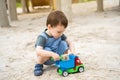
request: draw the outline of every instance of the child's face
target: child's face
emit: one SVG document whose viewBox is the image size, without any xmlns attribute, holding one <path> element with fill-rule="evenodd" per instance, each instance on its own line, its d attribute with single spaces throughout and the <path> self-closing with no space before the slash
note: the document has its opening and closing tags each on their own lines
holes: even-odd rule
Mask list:
<svg viewBox="0 0 120 80">
<path fill-rule="evenodd" d="M 56 27 L 51 27 L 49 24 L 48 29 L 51 35 L 52 36 L 57 39 L 58 38 L 62 35 L 65 30 L 65 27 L 64 26 L 59 24 L 60 25 L 54 26 Z"/>
</svg>

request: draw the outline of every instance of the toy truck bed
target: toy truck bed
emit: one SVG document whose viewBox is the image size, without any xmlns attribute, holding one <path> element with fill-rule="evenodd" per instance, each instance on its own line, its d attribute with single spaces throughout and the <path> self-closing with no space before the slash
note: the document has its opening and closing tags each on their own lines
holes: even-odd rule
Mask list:
<svg viewBox="0 0 120 80">
<path fill-rule="evenodd" d="M 69 59 L 67 60 L 62 60 L 56 63 L 57 66 L 63 69 L 67 69 L 72 68 L 75 66 L 75 57 L 77 56 L 69 55 Z"/>
</svg>

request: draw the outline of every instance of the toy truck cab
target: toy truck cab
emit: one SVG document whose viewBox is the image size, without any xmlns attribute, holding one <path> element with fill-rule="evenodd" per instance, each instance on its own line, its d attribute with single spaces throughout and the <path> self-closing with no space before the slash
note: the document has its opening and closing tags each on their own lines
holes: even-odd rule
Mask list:
<svg viewBox="0 0 120 80">
<path fill-rule="evenodd" d="M 58 61 L 56 61 L 56 64 L 58 68 L 57 71 L 59 74 L 65 77 L 69 75 L 67 74 L 73 73 L 80 72 L 80 73 L 84 71 L 84 65 L 83 64 L 78 57 L 78 56 L 73 55 L 75 54 L 70 54 L 69 53 L 68 58 L 67 60 L 62 59 Z"/>
</svg>

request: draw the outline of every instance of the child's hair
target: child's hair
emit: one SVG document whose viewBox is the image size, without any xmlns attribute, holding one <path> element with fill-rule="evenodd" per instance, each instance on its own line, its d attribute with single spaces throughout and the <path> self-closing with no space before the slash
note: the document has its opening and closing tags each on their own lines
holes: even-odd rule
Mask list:
<svg viewBox="0 0 120 80">
<path fill-rule="evenodd" d="M 48 27 L 49 23 L 52 27 L 58 26 L 56 25 L 60 24 L 62 25 L 66 28 L 68 24 L 68 21 L 65 15 L 62 11 L 56 11 L 52 12 L 48 15 L 46 24 Z"/>
</svg>

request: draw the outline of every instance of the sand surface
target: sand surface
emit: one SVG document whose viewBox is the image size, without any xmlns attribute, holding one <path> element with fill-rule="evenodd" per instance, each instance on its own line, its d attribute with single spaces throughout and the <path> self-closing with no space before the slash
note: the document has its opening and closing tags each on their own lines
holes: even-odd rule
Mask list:
<svg viewBox="0 0 120 80">
<path fill-rule="evenodd" d="M 118 1 L 120 0 L 106 0 L 104 4 L 105 4 L 105 11 L 100 13 L 96 11 L 96 2 L 83 3 L 75 4 L 72 5 L 73 11 L 73 22 L 69 23 L 68 27 L 65 32 L 66 35 L 74 42 L 76 50 L 76 55 L 78 55 L 85 66 L 85 72 L 81 73 L 71 74 L 67 77 L 63 77 L 59 75 L 58 74 L 56 70 L 57 68 L 53 66 L 44 66 L 44 74 L 41 76 L 37 77 L 33 75 L 34 66 L 36 62 L 36 58 L 34 46 L 37 37 L 46 27 L 45 22 L 46 24 L 46 19 L 49 12 L 48 10 L 41 10 L 37 12 L 39 13 L 33 12 L 29 14 L 24 14 L 18 15 L 19 20 L 17 21 L 11 22 L 11 28 L 0 28 L 0 80 L 120 80 L 120 7 L 118 7 Z"/>
</svg>

